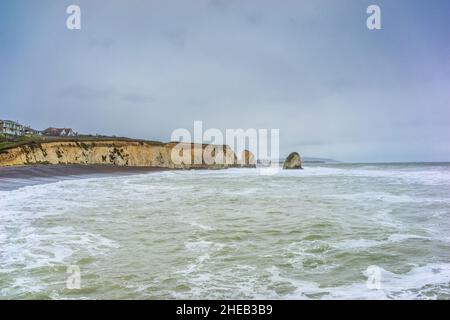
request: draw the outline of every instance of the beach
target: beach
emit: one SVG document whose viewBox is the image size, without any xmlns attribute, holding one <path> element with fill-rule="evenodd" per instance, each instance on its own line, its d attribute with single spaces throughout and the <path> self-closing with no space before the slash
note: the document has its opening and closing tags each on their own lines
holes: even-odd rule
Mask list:
<svg viewBox="0 0 450 320">
<path fill-rule="evenodd" d="M 167 168 L 149 167 L 136 167 L 107 165 L 35 165 L 31 166 L 0 167 L 0 190 L 10 190 L 20 188 L 29 185 L 43 184 L 65 180 L 74 179 L 79 179 L 91 177 L 98 177 L 116 175 L 128 175 L 133 174 L 168 170 Z"/>
</svg>

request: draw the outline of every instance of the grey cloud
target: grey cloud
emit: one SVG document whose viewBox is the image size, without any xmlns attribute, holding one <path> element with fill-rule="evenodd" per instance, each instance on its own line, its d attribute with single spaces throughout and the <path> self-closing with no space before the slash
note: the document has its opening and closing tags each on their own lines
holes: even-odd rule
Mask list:
<svg viewBox="0 0 450 320">
<path fill-rule="evenodd" d="M 121 96 L 121 99 L 124 101 L 134 104 L 141 104 L 150 103 L 154 101 L 154 99 L 152 96 L 144 94 L 134 93 L 129 93 Z"/>
<path fill-rule="evenodd" d="M 224 10 L 230 7 L 230 1 L 224 0 L 209 0 L 208 3 L 210 7 L 219 10 Z"/>
<path fill-rule="evenodd" d="M 140 104 L 149 103 L 154 101 L 153 97 L 146 93 L 141 93 L 137 91 L 119 91 L 114 88 L 109 86 L 93 85 L 71 85 L 59 91 L 59 96 L 63 98 L 69 99 L 89 102 L 90 101 L 107 100 L 112 101 L 122 101 L 133 104 Z"/>
<path fill-rule="evenodd" d="M 245 15 L 245 19 L 250 25 L 254 25 L 256 26 L 260 25 L 264 22 L 264 18 L 262 14 L 255 12 L 253 12 Z"/>
<path fill-rule="evenodd" d="M 185 29 L 171 29 L 173 30 L 168 30 L 161 32 L 162 36 L 170 43 L 176 48 L 181 49 L 182 49 L 186 46 L 187 34 L 187 30 Z"/>
<path fill-rule="evenodd" d="M 73 99 L 80 100 L 95 100 L 106 99 L 110 98 L 116 94 L 115 89 L 111 87 L 100 87 L 89 85 L 72 85 L 60 90 L 59 95 L 60 97 Z"/>
<path fill-rule="evenodd" d="M 107 49 L 111 49 L 111 47 L 115 44 L 115 40 L 110 38 L 107 39 L 91 38 L 88 43 L 90 47 L 95 48 L 99 48 L 107 50 Z"/>
</svg>

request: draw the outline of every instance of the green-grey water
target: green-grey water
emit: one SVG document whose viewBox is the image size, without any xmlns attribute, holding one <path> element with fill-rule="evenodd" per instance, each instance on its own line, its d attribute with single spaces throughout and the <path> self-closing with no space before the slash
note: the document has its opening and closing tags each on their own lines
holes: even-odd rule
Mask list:
<svg viewBox="0 0 450 320">
<path fill-rule="evenodd" d="M 257 169 L 236 169 L 213 171 L 179 171 L 69 180 L 25 187 L 16 190 L 0 191 L 0 299 L 244 299 L 449 299 L 450 292 L 450 164 L 351 165 L 337 164 L 308 166 L 302 171 L 261 172 Z M 73 267 L 80 269 L 80 288 L 70 288 L 67 282 L 73 274 Z"/>
</svg>

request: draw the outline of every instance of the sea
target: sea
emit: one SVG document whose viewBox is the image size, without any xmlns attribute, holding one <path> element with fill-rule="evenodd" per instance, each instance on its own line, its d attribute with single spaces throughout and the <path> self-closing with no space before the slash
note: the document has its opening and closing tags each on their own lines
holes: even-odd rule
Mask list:
<svg viewBox="0 0 450 320">
<path fill-rule="evenodd" d="M 306 164 L 304 170 L 240 169 L 148 172 L 127 175 L 87 176 L 47 179 L 41 183 L 1 189 L 0 194 L 0 299 L 450 299 L 450 163 L 334 164 Z M 17 181 L 2 182 L 16 186 Z"/>
</svg>

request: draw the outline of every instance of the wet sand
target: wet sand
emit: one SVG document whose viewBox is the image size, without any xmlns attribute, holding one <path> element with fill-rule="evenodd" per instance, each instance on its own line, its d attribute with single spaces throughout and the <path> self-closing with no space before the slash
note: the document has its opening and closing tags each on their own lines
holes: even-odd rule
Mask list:
<svg viewBox="0 0 450 320">
<path fill-rule="evenodd" d="M 0 167 L 0 191 L 12 190 L 26 186 L 60 181 L 65 180 L 106 176 L 119 175 L 126 175 L 160 171 L 166 171 L 171 169 L 154 167 L 131 167 L 107 165 L 38 165 L 34 166 Z"/>
</svg>

